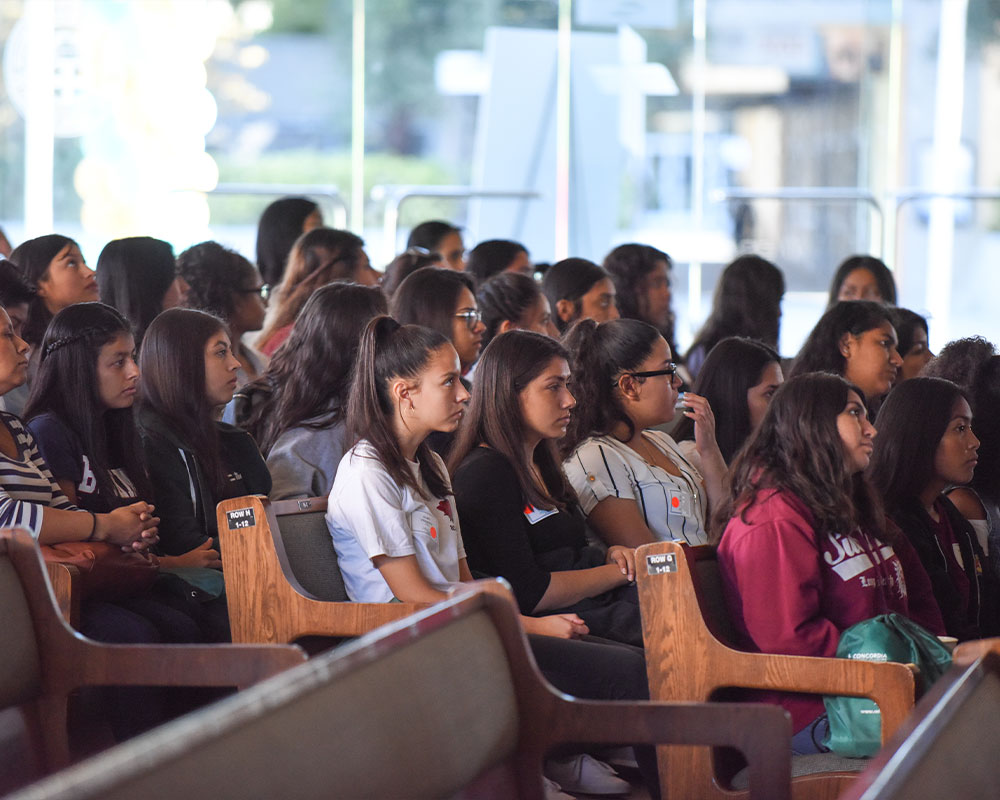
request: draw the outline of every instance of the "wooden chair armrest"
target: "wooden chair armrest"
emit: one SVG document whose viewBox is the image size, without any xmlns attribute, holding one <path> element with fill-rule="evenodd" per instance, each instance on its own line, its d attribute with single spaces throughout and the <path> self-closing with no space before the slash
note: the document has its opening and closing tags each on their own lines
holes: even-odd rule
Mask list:
<svg viewBox="0 0 1000 800">
<path fill-rule="evenodd" d="M 80 584 L 80 573 L 78 568 L 69 564 L 53 562 L 45 564 L 47 574 L 56 606 L 60 614 L 68 625 L 75 628 L 79 626 L 81 593 Z"/>
<path fill-rule="evenodd" d="M 912 709 L 915 695 L 914 668 L 910 665 L 859 661 L 837 658 L 796 656 L 780 656 L 751 653 L 742 653 L 740 658 L 731 660 L 729 673 L 716 675 L 716 688 L 732 687 L 830 695 L 838 695 L 869 698 L 877 704 L 881 713 L 883 742 L 890 738 Z"/>
<path fill-rule="evenodd" d="M 82 651 L 83 661 L 75 663 L 69 673 L 79 686 L 90 685 L 205 686 L 230 686 L 244 688 L 306 661 L 306 653 L 297 645 L 238 645 L 222 644 L 200 645 L 128 645 L 100 644 L 87 641 Z"/>
<path fill-rule="evenodd" d="M 733 747 L 746 757 L 749 768 L 751 797 L 778 800 L 791 797 L 791 718 L 781 707 L 766 704 L 596 701 L 571 700 L 571 713 L 562 718 L 557 713 L 552 727 L 559 741 L 593 744 L 655 744 Z"/>
</svg>

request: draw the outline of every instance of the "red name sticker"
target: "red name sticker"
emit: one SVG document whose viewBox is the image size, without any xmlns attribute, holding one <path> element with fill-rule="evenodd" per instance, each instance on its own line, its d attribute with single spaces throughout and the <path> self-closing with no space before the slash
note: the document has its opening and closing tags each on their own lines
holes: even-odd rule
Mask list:
<svg viewBox="0 0 1000 800">
<path fill-rule="evenodd" d="M 432 539 L 436 538 L 437 536 L 437 532 L 436 528 L 432 526 L 430 529 L 430 535 Z"/>
</svg>

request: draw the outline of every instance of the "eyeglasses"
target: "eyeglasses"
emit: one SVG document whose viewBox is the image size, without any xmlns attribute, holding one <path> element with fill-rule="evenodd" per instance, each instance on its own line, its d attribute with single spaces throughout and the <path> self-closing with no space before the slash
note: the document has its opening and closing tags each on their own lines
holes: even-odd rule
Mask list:
<svg viewBox="0 0 1000 800">
<path fill-rule="evenodd" d="M 464 319 L 469 330 L 474 330 L 477 325 L 482 321 L 482 313 L 477 309 L 473 309 L 456 313 L 454 317 Z"/>
<path fill-rule="evenodd" d="M 677 365 L 671 362 L 665 369 L 639 372 L 628 372 L 622 374 L 630 375 L 637 378 L 644 378 L 668 375 L 672 379 L 677 373 Z"/>
<path fill-rule="evenodd" d="M 248 289 L 237 290 L 239 294 L 258 294 L 263 300 L 267 301 L 271 294 L 272 288 L 270 284 L 264 284 L 259 287 Z"/>
</svg>

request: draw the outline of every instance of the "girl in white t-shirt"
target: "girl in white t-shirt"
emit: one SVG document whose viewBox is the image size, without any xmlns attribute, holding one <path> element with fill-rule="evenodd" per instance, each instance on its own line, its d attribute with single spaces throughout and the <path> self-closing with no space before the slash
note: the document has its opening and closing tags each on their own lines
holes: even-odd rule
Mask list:
<svg viewBox="0 0 1000 800">
<path fill-rule="evenodd" d="M 335 477 L 326 516 L 349 598 L 359 602 L 438 602 L 459 582 L 473 580 L 467 564 L 447 469 L 425 440 L 433 431 L 454 432 L 464 414 L 469 395 L 459 379 L 460 369 L 457 351 L 442 333 L 416 325 L 403 326 L 388 316 L 378 316 L 368 324 L 362 336 L 347 411 L 347 435 L 355 444 L 342 458 Z M 526 631 L 569 639 L 588 633 L 587 627 L 575 613 L 523 619 Z"/>
<path fill-rule="evenodd" d="M 680 381 L 667 342 L 654 327 L 638 320 L 621 319 L 598 324 L 584 319 L 570 330 L 563 342 L 571 353 L 574 388 L 578 403 L 561 446 L 565 469 L 591 525 L 607 544 L 633 547 L 656 540 L 679 540 L 694 545 L 708 543 L 707 528 L 709 505 L 720 500 L 726 466 L 715 438 L 715 420 L 707 399 L 688 391 L 684 396 L 684 415 L 695 422 L 695 446 L 701 462 L 701 471 L 686 458 L 670 436 L 652 428 L 674 419 Z"/>
</svg>

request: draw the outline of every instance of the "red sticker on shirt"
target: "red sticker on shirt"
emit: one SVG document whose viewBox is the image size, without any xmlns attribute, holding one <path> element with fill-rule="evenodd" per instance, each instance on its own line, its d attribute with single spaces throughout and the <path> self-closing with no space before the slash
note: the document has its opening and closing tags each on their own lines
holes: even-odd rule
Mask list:
<svg viewBox="0 0 1000 800">
<path fill-rule="evenodd" d="M 436 528 L 432 526 L 430 529 L 430 535 L 432 539 L 436 538 L 437 536 L 437 532 Z"/>
<path fill-rule="evenodd" d="M 674 497 L 671 499 L 671 503 L 674 508 L 679 508 L 680 504 L 680 500 L 678 497 Z"/>
<path fill-rule="evenodd" d="M 529 503 L 524 508 L 523 512 L 526 516 L 530 516 L 535 510 L 533 506 Z"/>
</svg>

